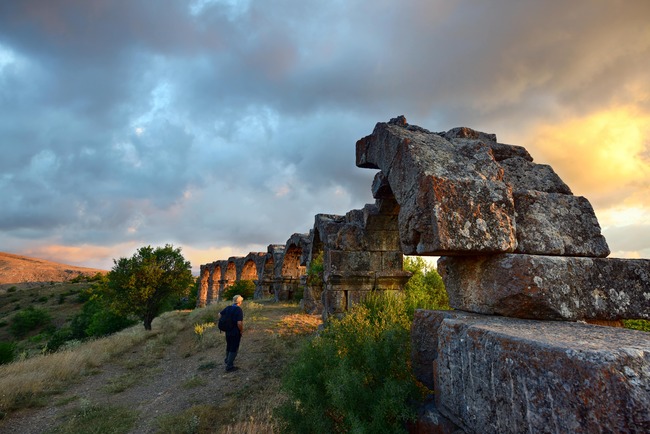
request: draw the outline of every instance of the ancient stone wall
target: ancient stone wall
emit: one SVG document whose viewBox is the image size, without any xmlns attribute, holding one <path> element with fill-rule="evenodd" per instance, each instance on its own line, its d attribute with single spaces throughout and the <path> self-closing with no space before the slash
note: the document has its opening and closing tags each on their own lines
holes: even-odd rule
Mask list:
<svg viewBox="0 0 650 434">
<path fill-rule="evenodd" d="M 412 330 L 412 365 L 417 378 L 434 391 L 435 401 L 416 426 L 424 432 L 511 433 L 528 432 L 650 432 L 650 333 L 588 324 L 613 324 L 622 319 L 650 318 L 650 260 L 608 259 L 609 250 L 589 200 L 575 195 L 549 165 L 537 164 L 524 147 L 498 143 L 496 136 L 461 127 L 437 134 L 407 123 L 403 116 L 376 125 L 374 132 L 356 143 L 356 162 L 359 167 L 379 169 L 370 189 L 376 202 L 343 215 L 318 214 L 308 234 L 293 234 L 284 245 L 269 245 L 267 252 L 201 265 L 198 305 L 210 304 L 234 280 L 257 273 L 256 297 L 274 296 L 276 300 L 286 300 L 304 291 L 302 306 L 307 313 L 339 316 L 372 291 L 400 291 L 410 276 L 403 269 L 403 254 L 442 256 L 438 263 L 454 311 L 417 311 Z M 307 274 L 313 261 L 322 260 L 322 272 Z M 240 270 L 233 279 L 231 269 Z"/>
</svg>

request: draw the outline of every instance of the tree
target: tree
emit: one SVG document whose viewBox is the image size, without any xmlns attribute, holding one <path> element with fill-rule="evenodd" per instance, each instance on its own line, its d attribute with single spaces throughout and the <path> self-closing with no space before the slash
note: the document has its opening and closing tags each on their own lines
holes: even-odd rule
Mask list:
<svg viewBox="0 0 650 434">
<path fill-rule="evenodd" d="M 191 271 L 190 262 L 185 260 L 181 253 L 181 248 L 175 248 L 171 245 L 165 245 L 164 249 L 159 247 L 154 249 L 150 246 L 142 247 L 130 258 L 121 258 L 114 262 L 114 266 L 108 274 L 108 281 L 109 297 L 112 305 L 117 312 L 135 315 L 141 319 L 146 330 L 150 330 L 153 319 L 161 313 L 177 298 L 188 294 L 194 281 Z"/>
<path fill-rule="evenodd" d="M 404 256 L 404 270 L 412 272 L 412 276 L 407 283 L 405 287 L 405 293 L 410 300 L 413 307 L 438 310 L 450 310 L 448 296 L 441 277 L 435 268 L 430 268 L 422 257 L 416 256 L 409 257 Z"/>
</svg>

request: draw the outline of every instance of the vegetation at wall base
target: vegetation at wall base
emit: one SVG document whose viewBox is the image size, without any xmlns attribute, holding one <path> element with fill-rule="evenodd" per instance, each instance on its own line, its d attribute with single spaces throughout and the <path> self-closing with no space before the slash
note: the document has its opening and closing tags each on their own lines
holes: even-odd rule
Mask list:
<svg viewBox="0 0 650 434">
<path fill-rule="evenodd" d="M 410 330 L 411 318 L 408 314 L 408 299 L 402 294 L 379 294 L 369 296 L 341 319 L 331 319 L 324 331 L 305 345 L 295 361 L 289 368 L 283 380 L 283 388 L 290 398 L 277 411 L 277 416 L 284 422 L 283 431 L 298 433 L 345 432 L 368 433 L 397 433 L 406 431 L 406 423 L 416 418 L 416 403 L 422 400 L 427 390 L 417 383 L 410 369 Z"/>
<path fill-rule="evenodd" d="M 275 412 L 282 425 L 282 432 L 305 433 L 338 432 L 373 433 L 391 433 L 406 432 L 406 423 L 415 419 L 417 404 L 430 392 L 414 378 L 410 368 L 410 328 L 415 310 L 421 308 L 441 310 L 449 309 L 447 295 L 441 278 L 435 269 L 428 268 L 422 258 L 405 257 L 404 269 L 413 274 L 402 293 L 378 292 L 367 297 L 340 319 L 332 318 L 320 335 L 305 343 L 297 358 L 288 368 L 283 378 L 283 389 L 289 397 Z"/>
<path fill-rule="evenodd" d="M 255 290 L 255 283 L 251 280 L 239 280 L 232 285 L 225 289 L 222 295 L 222 299 L 226 301 L 232 300 L 235 295 L 241 295 L 246 300 L 252 300 L 254 296 Z"/>
<path fill-rule="evenodd" d="M 650 332 L 650 320 L 644 320 L 640 319 L 638 320 L 623 320 L 623 325 L 624 323 L 625 328 L 636 330 L 644 331 L 646 332 Z"/>
</svg>

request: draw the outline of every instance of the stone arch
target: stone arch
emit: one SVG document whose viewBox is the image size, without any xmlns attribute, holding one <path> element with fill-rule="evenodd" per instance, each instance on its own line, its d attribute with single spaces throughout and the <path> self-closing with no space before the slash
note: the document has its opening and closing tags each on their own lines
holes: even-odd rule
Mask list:
<svg viewBox="0 0 650 434">
<path fill-rule="evenodd" d="M 210 276 L 208 282 L 208 289 L 207 304 L 218 301 L 221 293 L 222 284 L 223 264 L 224 261 L 214 261 L 210 266 Z"/>
<path fill-rule="evenodd" d="M 276 276 L 276 269 L 279 274 L 279 269 L 284 253 L 285 246 L 280 244 L 271 244 L 267 246 L 267 253 L 262 258 L 262 260 L 258 268 L 259 274 L 255 295 L 256 299 L 267 297 L 270 295 L 274 295 L 274 291 Z"/>
<path fill-rule="evenodd" d="M 222 272 L 222 277 L 220 291 L 219 295 L 219 299 L 222 299 L 223 293 L 227 288 L 231 286 L 236 282 L 237 278 L 237 266 L 235 261 L 238 258 L 232 257 L 225 261 L 225 266 Z"/>
<path fill-rule="evenodd" d="M 198 291 L 197 298 L 197 307 L 205 307 L 208 303 L 208 284 L 210 276 L 210 271 L 208 265 L 200 265 L 200 278 Z"/>
<path fill-rule="evenodd" d="M 257 280 L 258 275 L 256 263 L 250 259 L 244 263 L 240 280 L 248 280 L 253 281 Z"/>
<path fill-rule="evenodd" d="M 309 242 L 309 235 L 295 233 L 289 239 L 285 245 L 284 252 L 280 263 L 275 266 L 274 293 L 276 300 L 290 300 L 294 298 L 294 294 L 305 284 L 301 280 L 305 274 L 306 267 L 302 264 L 302 253 L 304 248 Z"/>
</svg>

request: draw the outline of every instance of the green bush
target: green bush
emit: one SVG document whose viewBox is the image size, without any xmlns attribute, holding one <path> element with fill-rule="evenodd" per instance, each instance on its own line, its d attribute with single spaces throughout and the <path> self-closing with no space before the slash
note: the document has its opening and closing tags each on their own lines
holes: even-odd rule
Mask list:
<svg viewBox="0 0 650 434">
<path fill-rule="evenodd" d="M 643 331 L 648 332 L 650 332 L 650 321 L 648 320 L 644 320 L 641 319 L 637 320 L 623 320 L 623 321 L 625 328 Z"/>
<path fill-rule="evenodd" d="M 46 352 L 54 352 L 56 351 L 67 342 L 73 339 L 72 329 L 69 327 L 64 327 L 57 330 L 52 334 L 45 347 Z"/>
<path fill-rule="evenodd" d="M 306 433 L 337 432 L 374 433 L 391 433 L 406 432 L 405 423 L 416 418 L 415 404 L 423 398 L 423 390 L 419 388 L 409 368 L 410 350 L 410 319 L 407 313 L 407 301 L 404 295 L 379 294 L 368 298 L 363 302 L 353 307 L 348 314 L 341 319 L 332 319 L 324 331 L 305 345 L 283 378 L 283 389 L 290 399 L 276 410 L 285 432 Z"/>
<path fill-rule="evenodd" d="M 132 319 L 114 312 L 109 307 L 100 296 L 96 295 L 84 304 L 81 312 L 72 319 L 70 327 L 72 335 L 69 339 L 84 339 L 90 337 L 99 337 L 111 334 L 133 325 L 136 321 Z"/>
<path fill-rule="evenodd" d="M 255 290 L 255 283 L 251 280 L 239 280 L 225 290 L 222 297 L 225 300 L 232 300 L 233 297 L 238 294 L 248 300 L 252 300 L 254 296 Z"/>
<path fill-rule="evenodd" d="M 323 252 L 321 251 L 317 256 L 312 259 L 307 270 L 307 283 L 310 285 L 323 285 L 324 266 L 323 259 Z"/>
<path fill-rule="evenodd" d="M 12 320 L 10 328 L 12 334 L 18 338 L 22 338 L 30 332 L 35 330 L 41 327 L 45 327 L 51 324 L 51 317 L 45 310 L 31 306 L 22 310 L 15 314 Z"/>
<path fill-rule="evenodd" d="M 17 291 L 17 287 L 15 286 L 11 286 L 13 287 L 8 288 L 7 292 L 10 293 L 16 292 Z"/>
<path fill-rule="evenodd" d="M 13 361 L 15 357 L 15 351 L 16 345 L 12 342 L 0 342 L 0 365 L 9 363 Z"/>
</svg>

